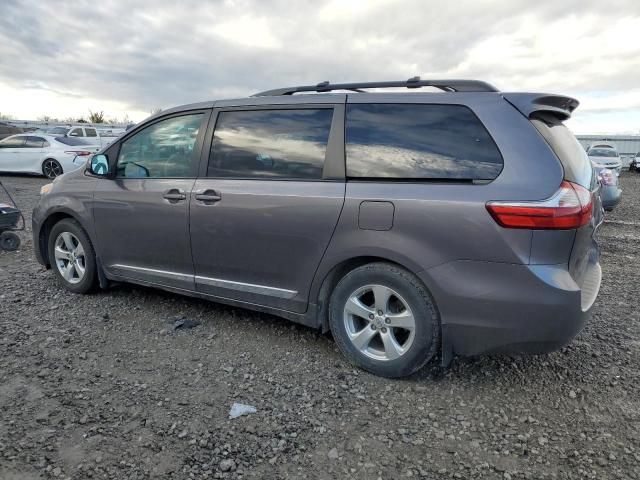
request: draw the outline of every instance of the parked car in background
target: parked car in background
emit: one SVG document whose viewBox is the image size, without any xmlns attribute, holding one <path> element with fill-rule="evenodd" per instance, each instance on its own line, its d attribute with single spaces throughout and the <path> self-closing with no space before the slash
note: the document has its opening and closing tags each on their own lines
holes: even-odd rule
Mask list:
<svg viewBox="0 0 640 480">
<path fill-rule="evenodd" d="M 596 232 L 602 221 L 598 181 L 584 149 L 564 124 L 579 103 L 570 97 L 529 93 L 502 93 L 485 82 L 461 80 L 430 81 L 415 78 L 405 81 L 293 87 L 264 92 L 248 98 L 188 105 L 164 111 L 139 124 L 92 158 L 86 167 L 42 187 L 42 196 L 32 215 L 34 248 L 38 262 L 52 268 L 60 284 L 72 292 L 86 293 L 98 284 L 106 288 L 111 280 L 133 282 L 272 313 L 332 333 L 338 347 L 351 362 L 378 375 L 397 377 L 413 373 L 440 353 L 445 365 L 453 356 L 508 351 L 539 353 L 560 349 L 583 328 L 600 287 L 601 274 Z M 403 92 L 369 93 L 364 89 L 407 87 Z M 439 87 L 443 92 L 415 92 L 422 86 Z"/>
<path fill-rule="evenodd" d="M 120 134 L 125 131 L 122 129 L 100 129 L 96 127 L 85 126 L 81 126 L 61 126 L 49 127 L 43 130 L 43 133 L 53 136 L 62 136 L 80 138 L 84 138 L 91 144 L 105 146 L 112 142 Z"/>
<path fill-rule="evenodd" d="M 0 140 L 7 137 L 16 134 L 24 132 L 21 128 L 17 127 L 14 126 L 4 122 L 0 122 Z"/>
<path fill-rule="evenodd" d="M 18 134 L 0 140 L 0 171 L 5 172 L 40 174 L 52 179 L 62 174 L 76 169 L 84 165 L 89 156 L 101 149 L 100 145 L 90 143 L 82 139 L 71 137 L 56 137 L 48 135 Z"/>
<path fill-rule="evenodd" d="M 620 174 L 622 168 L 622 164 L 618 152 L 614 147 L 602 146 L 588 148 L 589 149 L 587 153 L 594 168 L 599 169 L 609 169 L 615 172 L 616 176 Z"/>
<path fill-rule="evenodd" d="M 614 172 L 611 169 L 594 167 L 596 174 L 601 185 L 600 194 L 602 205 L 605 211 L 612 211 L 616 205 L 621 201 L 622 191 L 619 184 L 619 176 Z"/>
<path fill-rule="evenodd" d="M 638 152 L 632 160 L 630 164 L 629 169 L 631 171 L 635 171 L 640 172 L 640 152 Z"/>
</svg>

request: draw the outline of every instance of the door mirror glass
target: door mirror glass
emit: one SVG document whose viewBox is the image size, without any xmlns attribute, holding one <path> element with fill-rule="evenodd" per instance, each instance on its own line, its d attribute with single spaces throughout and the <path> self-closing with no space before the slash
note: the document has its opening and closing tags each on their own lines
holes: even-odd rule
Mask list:
<svg viewBox="0 0 640 480">
<path fill-rule="evenodd" d="M 96 154 L 91 158 L 90 167 L 90 172 L 95 175 L 104 176 L 108 175 L 109 171 L 109 166 L 108 159 L 105 155 L 101 154 Z"/>
</svg>

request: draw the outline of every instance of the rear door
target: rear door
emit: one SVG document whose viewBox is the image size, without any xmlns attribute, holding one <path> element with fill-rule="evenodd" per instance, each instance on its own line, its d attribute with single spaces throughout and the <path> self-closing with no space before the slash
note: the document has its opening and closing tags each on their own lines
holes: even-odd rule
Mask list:
<svg viewBox="0 0 640 480">
<path fill-rule="evenodd" d="M 208 138 L 211 149 L 192 192 L 190 229 L 195 271 L 196 290 L 204 293 L 300 313 L 306 311 L 310 286 L 316 270 L 331 238 L 343 205 L 345 192 L 344 169 L 344 104 L 323 104 L 311 105 L 285 105 L 218 109 L 215 130 Z"/>
</svg>

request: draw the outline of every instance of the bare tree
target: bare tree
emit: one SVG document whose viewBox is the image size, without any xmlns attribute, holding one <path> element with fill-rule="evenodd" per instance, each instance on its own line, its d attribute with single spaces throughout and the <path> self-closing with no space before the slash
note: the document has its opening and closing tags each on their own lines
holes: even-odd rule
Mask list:
<svg viewBox="0 0 640 480">
<path fill-rule="evenodd" d="M 89 111 L 89 122 L 92 123 L 104 123 L 104 112 L 102 111 L 98 112 L 94 112 L 90 110 Z"/>
<path fill-rule="evenodd" d="M 12 115 L 6 114 L 4 114 L 0 112 L 0 120 L 13 120 L 16 118 Z"/>
<path fill-rule="evenodd" d="M 159 107 L 154 107 L 156 108 L 152 108 L 150 112 L 150 116 L 151 114 L 152 116 L 160 113 L 163 110 Z"/>
</svg>

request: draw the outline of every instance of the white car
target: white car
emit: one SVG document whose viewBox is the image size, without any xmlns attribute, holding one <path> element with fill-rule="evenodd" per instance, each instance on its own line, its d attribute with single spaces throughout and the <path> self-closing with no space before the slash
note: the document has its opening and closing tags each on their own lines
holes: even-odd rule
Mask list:
<svg viewBox="0 0 640 480">
<path fill-rule="evenodd" d="M 600 169 L 606 168 L 612 170 L 618 175 L 620 174 L 622 166 L 622 162 L 616 149 L 609 146 L 592 146 L 587 153 L 592 164 L 595 168 Z"/>
<path fill-rule="evenodd" d="M 58 137 L 47 135 L 25 134 L 18 134 L 6 138 L 0 141 L 0 172 L 13 172 L 42 174 L 49 178 L 54 178 L 62 174 L 76 169 L 84 165 L 88 157 L 101 149 L 100 145 L 92 144 L 85 140 L 73 137 Z"/>
</svg>

